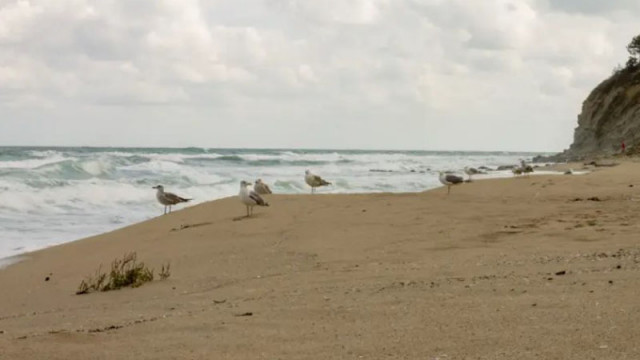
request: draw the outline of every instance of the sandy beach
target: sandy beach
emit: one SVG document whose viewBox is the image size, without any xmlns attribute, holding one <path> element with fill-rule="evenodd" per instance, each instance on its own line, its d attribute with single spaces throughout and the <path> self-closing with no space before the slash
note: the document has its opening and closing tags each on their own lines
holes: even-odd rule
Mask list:
<svg viewBox="0 0 640 360">
<path fill-rule="evenodd" d="M 477 181 L 454 187 L 448 197 L 445 187 L 423 193 L 344 195 L 268 195 L 269 208 L 257 208 L 253 218 L 233 221 L 246 212 L 236 197 L 209 202 L 102 235 L 26 254 L 22 260 L 0 271 L 0 359 L 508 359 L 640 359 L 640 243 L 640 163 L 630 160 L 614 167 L 598 168 L 586 175 L 535 176 Z M 135 250 L 140 260 L 157 269 L 169 260 L 172 276 L 137 288 L 75 296 L 79 282 L 101 264 L 105 269 L 113 259 Z"/>
</svg>

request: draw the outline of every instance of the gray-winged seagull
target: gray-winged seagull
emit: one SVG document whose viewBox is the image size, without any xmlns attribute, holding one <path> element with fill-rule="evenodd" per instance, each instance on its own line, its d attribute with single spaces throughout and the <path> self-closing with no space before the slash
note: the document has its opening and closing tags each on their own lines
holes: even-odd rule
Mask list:
<svg viewBox="0 0 640 360">
<path fill-rule="evenodd" d="M 259 194 L 261 195 L 272 194 L 272 192 L 267 184 L 262 181 L 261 179 L 257 179 L 255 182 L 254 187 L 254 191 Z"/>
<path fill-rule="evenodd" d="M 254 191 L 249 189 L 248 186 L 251 184 L 245 181 L 241 181 L 240 186 L 239 198 L 242 203 L 246 205 L 247 213 L 247 217 L 251 216 L 253 212 L 253 207 L 257 205 L 260 206 L 269 206 L 269 204 L 263 200 L 259 194 Z"/>
<path fill-rule="evenodd" d="M 330 182 L 326 181 L 319 176 L 317 175 L 312 174 L 309 170 L 305 170 L 305 182 L 312 188 L 311 193 L 315 193 L 315 188 L 328 185 L 332 184 Z"/>
<path fill-rule="evenodd" d="M 169 214 L 171 211 L 171 206 L 174 205 L 192 200 L 188 198 L 183 198 L 172 193 L 164 191 L 164 187 L 161 185 L 157 185 L 152 188 L 157 189 L 156 196 L 157 200 L 164 206 L 164 214 L 168 213 L 167 212 L 167 206 L 169 209 Z"/>
<path fill-rule="evenodd" d="M 469 181 L 473 180 L 472 179 L 472 175 L 481 174 L 482 172 L 475 168 L 466 166 L 464 169 L 464 171 L 469 177 Z"/>
<path fill-rule="evenodd" d="M 448 191 L 447 194 L 449 194 L 452 185 L 455 185 L 463 183 L 464 179 L 462 177 L 455 175 L 451 174 L 447 174 L 443 172 L 439 172 L 439 178 L 440 182 L 448 187 Z"/>
</svg>

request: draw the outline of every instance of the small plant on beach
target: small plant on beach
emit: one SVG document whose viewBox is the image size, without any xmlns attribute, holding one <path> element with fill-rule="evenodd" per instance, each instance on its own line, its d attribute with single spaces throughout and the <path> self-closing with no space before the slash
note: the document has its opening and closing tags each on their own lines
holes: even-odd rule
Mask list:
<svg viewBox="0 0 640 360">
<path fill-rule="evenodd" d="M 163 264 L 161 267 L 161 269 L 159 275 L 161 280 L 164 280 L 170 277 L 171 273 L 170 272 L 170 263 L 165 264 L 167 265 Z"/>
<path fill-rule="evenodd" d="M 85 294 L 94 291 L 101 291 L 102 288 L 107 275 L 103 273 L 100 266 L 96 271 L 93 276 L 89 276 L 81 282 L 75 294 Z"/>
<path fill-rule="evenodd" d="M 143 262 L 137 262 L 137 253 L 131 252 L 126 254 L 121 258 L 116 259 L 112 262 L 109 274 L 102 272 L 102 265 L 97 269 L 94 275 L 90 276 L 82 280 L 75 294 L 86 294 L 95 291 L 106 291 L 119 289 L 125 287 L 138 287 L 147 282 L 153 281 L 154 277 L 154 271 L 146 266 Z M 165 266 L 163 263 L 160 275 L 161 280 L 170 277 L 170 265 L 168 262 Z"/>
<path fill-rule="evenodd" d="M 149 282 L 153 280 L 153 270 L 146 267 L 144 263 L 141 262 L 137 263 L 137 255 L 134 251 L 130 253 L 125 254 L 122 259 L 116 259 L 112 262 L 111 271 L 109 277 L 109 282 L 104 286 L 102 291 L 114 290 L 129 286 L 134 287 L 138 287 L 144 283 Z"/>
</svg>

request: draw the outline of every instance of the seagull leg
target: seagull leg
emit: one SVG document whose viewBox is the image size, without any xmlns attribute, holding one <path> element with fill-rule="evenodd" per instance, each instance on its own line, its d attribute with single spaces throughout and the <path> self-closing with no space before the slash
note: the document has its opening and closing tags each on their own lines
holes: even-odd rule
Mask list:
<svg viewBox="0 0 640 360">
<path fill-rule="evenodd" d="M 449 195 L 450 193 L 451 185 L 448 185 L 448 190 L 447 194 Z"/>
<path fill-rule="evenodd" d="M 250 215 L 249 211 L 249 207 L 247 204 L 246 209 L 247 213 L 246 217 L 249 217 Z"/>
<path fill-rule="evenodd" d="M 164 209 L 164 214 L 168 213 L 167 212 L 167 207 L 165 204 Z"/>
</svg>

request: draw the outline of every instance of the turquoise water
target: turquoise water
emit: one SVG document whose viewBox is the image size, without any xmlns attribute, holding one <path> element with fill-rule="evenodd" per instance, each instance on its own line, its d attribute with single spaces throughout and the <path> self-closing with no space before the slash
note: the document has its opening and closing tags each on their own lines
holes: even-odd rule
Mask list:
<svg viewBox="0 0 640 360">
<path fill-rule="evenodd" d="M 277 193 L 306 193 L 310 190 L 304 182 L 304 171 L 308 169 L 328 179 L 334 185 L 320 189 L 320 193 L 417 192 L 440 186 L 437 177 L 437 170 L 461 171 L 464 166 L 495 166 L 518 163 L 519 159 L 529 159 L 539 153 L 484 152 L 392 151 L 269 149 L 137 148 L 38 147 L 0 147 L 0 257 L 10 256 L 48 246 L 97 234 L 157 216 L 162 213 L 162 206 L 156 202 L 152 186 L 163 184 L 166 190 L 195 199 L 190 205 L 237 194 L 240 180 L 253 181 L 260 177 Z M 237 213 L 242 214 L 245 209 L 239 204 Z"/>
</svg>

